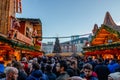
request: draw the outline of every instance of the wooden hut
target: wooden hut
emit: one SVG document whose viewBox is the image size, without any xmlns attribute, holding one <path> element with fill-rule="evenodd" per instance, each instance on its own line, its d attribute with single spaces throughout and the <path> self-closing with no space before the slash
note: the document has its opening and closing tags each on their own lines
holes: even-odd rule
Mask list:
<svg viewBox="0 0 120 80">
<path fill-rule="evenodd" d="M 93 37 L 89 45 L 91 46 L 87 46 L 87 45 L 83 48 L 85 52 L 85 55 L 88 56 L 90 55 L 96 57 L 103 57 L 104 59 L 109 58 L 109 59 L 112 58 L 116 58 L 120 59 L 120 26 L 116 25 L 111 16 L 109 12 L 107 12 L 105 16 L 105 18 L 103 24 L 102 23 L 101 27 L 97 28 L 96 25 L 94 26 L 93 33 Z"/>
<path fill-rule="evenodd" d="M 34 57 L 35 56 L 43 55 L 43 51 L 40 50 L 41 46 L 42 36 L 42 24 L 40 20 L 41 19 L 27 18 L 29 19 L 23 18 L 16 18 L 16 13 L 21 13 L 22 11 L 22 7 L 21 0 L 0 0 L 0 59 L 5 61 L 9 61 L 13 59 L 13 58 L 17 58 L 15 59 L 20 60 L 21 56 L 22 55 L 27 56 L 29 55 Z M 33 38 L 34 37 L 36 38 Z"/>
</svg>

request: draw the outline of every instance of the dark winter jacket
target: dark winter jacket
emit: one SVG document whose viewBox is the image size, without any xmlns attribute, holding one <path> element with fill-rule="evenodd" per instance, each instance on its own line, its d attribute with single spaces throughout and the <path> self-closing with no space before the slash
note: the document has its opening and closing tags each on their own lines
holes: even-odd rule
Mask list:
<svg viewBox="0 0 120 80">
<path fill-rule="evenodd" d="M 55 80 L 67 80 L 69 78 L 69 74 L 68 76 L 67 72 L 60 74 L 59 77 Z"/>
<path fill-rule="evenodd" d="M 26 80 L 40 80 L 40 79 L 42 76 L 43 75 L 41 71 L 39 70 L 35 70 L 35 72 L 34 70 Z"/>
<path fill-rule="evenodd" d="M 52 72 L 49 72 L 45 73 L 47 76 L 49 80 L 56 80 L 57 76 L 53 73 Z"/>
<path fill-rule="evenodd" d="M 107 66 L 102 64 L 98 64 L 95 68 L 94 72 L 95 71 L 97 73 L 98 77 L 99 80 L 108 80 L 108 76 L 110 72 Z"/>
</svg>

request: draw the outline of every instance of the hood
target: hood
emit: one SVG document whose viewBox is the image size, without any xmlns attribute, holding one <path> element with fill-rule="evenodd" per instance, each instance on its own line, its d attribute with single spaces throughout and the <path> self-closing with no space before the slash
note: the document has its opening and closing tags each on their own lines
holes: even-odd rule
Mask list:
<svg viewBox="0 0 120 80">
<path fill-rule="evenodd" d="M 43 77 L 41 76 L 43 75 L 42 71 L 38 70 L 36 70 L 32 72 L 31 75 L 37 78 Z"/>
</svg>

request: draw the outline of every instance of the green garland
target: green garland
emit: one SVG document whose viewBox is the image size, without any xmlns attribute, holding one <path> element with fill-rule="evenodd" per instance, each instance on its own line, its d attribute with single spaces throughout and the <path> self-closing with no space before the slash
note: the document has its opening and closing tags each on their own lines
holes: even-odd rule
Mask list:
<svg viewBox="0 0 120 80">
<path fill-rule="evenodd" d="M 120 48 L 120 42 L 114 42 L 116 43 L 106 44 L 95 46 L 87 47 L 83 47 L 84 52 L 85 51 L 89 51 L 102 50 L 111 49 L 116 48 Z"/>
<path fill-rule="evenodd" d="M 0 40 L 1 42 L 6 43 L 13 47 L 14 49 L 16 47 L 22 49 L 30 50 L 35 51 L 39 51 L 35 49 L 34 46 L 29 46 L 19 42 L 13 41 L 15 40 L 8 39 L 2 36 L 0 36 Z"/>
<path fill-rule="evenodd" d="M 100 50 L 111 49 L 116 48 L 120 48 L 120 42 L 116 42 L 109 44 L 105 44 L 96 46 L 84 47 L 83 48 L 84 51 L 91 51 Z M 96 39 L 96 37 L 101 29 L 105 29 L 109 32 L 115 34 L 117 34 L 118 38 L 120 38 L 120 33 L 117 31 L 113 29 L 106 25 L 102 24 L 101 26 L 96 33 L 94 37 L 93 35 L 91 42 L 92 42 L 95 37 Z"/>
<path fill-rule="evenodd" d="M 105 27 L 102 27 L 111 33 L 119 35 L 118 36 L 119 39 L 120 37 L 120 33 L 117 31 L 105 25 L 102 25 Z"/>
<path fill-rule="evenodd" d="M 14 42 L 2 36 L 0 36 L 0 41 L 6 43 L 10 44 L 11 46 L 13 43 Z"/>
<path fill-rule="evenodd" d="M 24 44 L 16 42 L 13 42 L 15 43 L 11 46 L 14 48 L 16 48 L 16 47 L 21 49 L 32 50 L 32 51 L 37 50 L 33 47 L 35 46 L 28 46 Z"/>
<path fill-rule="evenodd" d="M 111 28 L 106 25 L 102 24 L 101 26 L 97 31 L 95 35 L 94 37 L 93 35 L 91 42 L 92 42 L 95 37 L 96 39 L 96 37 L 101 29 L 105 29 L 109 32 L 115 34 L 119 35 L 118 36 L 119 39 L 120 37 L 120 33 L 117 31 Z"/>
</svg>

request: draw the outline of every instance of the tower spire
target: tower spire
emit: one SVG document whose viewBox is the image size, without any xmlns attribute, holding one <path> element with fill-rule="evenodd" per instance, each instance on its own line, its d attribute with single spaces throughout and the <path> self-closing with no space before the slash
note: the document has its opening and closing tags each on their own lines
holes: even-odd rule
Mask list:
<svg viewBox="0 0 120 80">
<path fill-rule="evenodd" d="M 116 25 L 111 16 L 109 12 L 106 12 L 106 13 L 103 24 L 109 25 L 112 26 L 116 26 Z"/>
</svg>

